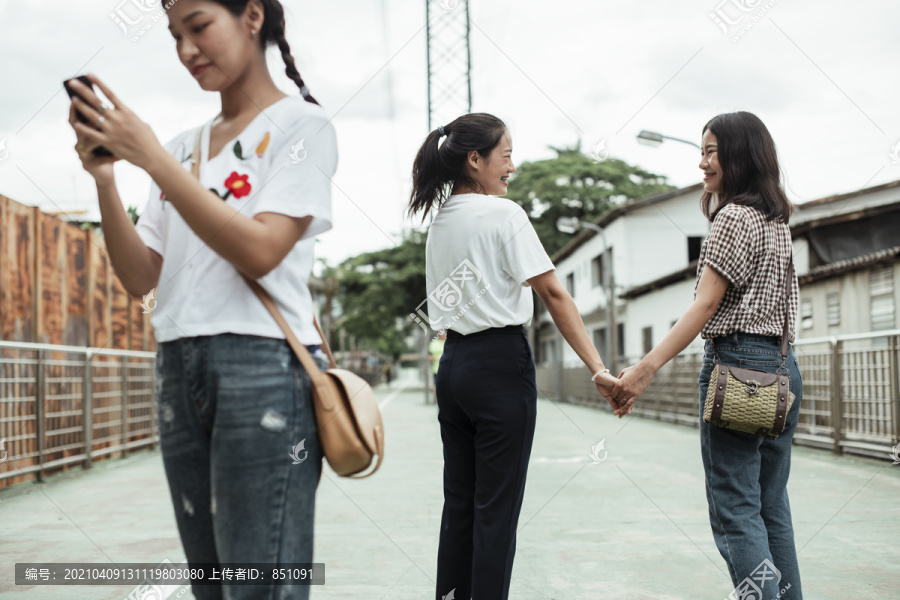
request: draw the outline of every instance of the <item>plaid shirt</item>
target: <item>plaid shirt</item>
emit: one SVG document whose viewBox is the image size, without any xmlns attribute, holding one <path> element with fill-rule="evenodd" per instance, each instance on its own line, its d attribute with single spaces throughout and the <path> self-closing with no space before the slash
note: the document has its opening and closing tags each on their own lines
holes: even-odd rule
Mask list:
<svg viewBox="0 0 900 600">
<path fill-rule="evenodd" d="M 786 271 L 792 259 L 792 243 L 789 225 L 775 221 L 766 221 L 762 212 L 744 205 L 729 204 L 716 215 L 710 233 L 702 244 L 695 287 L 695 295 L 704 268 L 707 264 L 731 283 L 713 316 L 700 331 L 703 338 L 717 337 L 737 332 L 781 337 L 784 323 L 786 292 L 785 285 Z M 793 342 L 799 302 L 799 287 L 795 273 L 791 282 L 788 317 L 789 321 L 789 340 Z"/>
</svg>

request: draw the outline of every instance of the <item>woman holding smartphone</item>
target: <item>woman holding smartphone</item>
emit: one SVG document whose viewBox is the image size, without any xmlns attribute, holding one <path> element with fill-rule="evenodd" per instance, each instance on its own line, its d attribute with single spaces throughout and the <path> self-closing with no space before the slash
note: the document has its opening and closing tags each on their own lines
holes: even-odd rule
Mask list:
<svg viewBox="0 0 900 600">
<path fill-rule="evenodd" d="M 274 300 L 300 341 L 314 352 L 322 341 L 313 324 L 313 307 L 307 283 L 313 263 L 314 237 L 331 228 L 330 177 L 336 169 L 337 152 L 334 129 L 298 74 L 285 37 L 283 8 L 277 0 L 181 0 L 166 5 L 177 56 L 203 90 L 219 93 L 222 110 L 217 117 L 161 145 L 152 131 L 96 77 L 89 76 L 114 105 L 106 108 L 86 85 L 72 84 L 83 100 L 74 100 L 69 112 L 83 166 L 96 180 L 105 241 L 116 273 L 131 296 L 140 297 L 157 288 L 152 320 L 158 345 L 157 392 L 161 448 L 177 524 L 189 564 L 254 563 L 312 563 L 315 493 L 321 471 L 321 458 L 308 376 L 284 338 L 282 330 L 242 277 L 256 279 Z M 114 179 L 113 163 L 121 158 L 145 170 L 153 179 L 149 201 L 135 228 L 124 209 Z M 309 586 L 260 585 L 210 586 L 192 582 L 195 596 L 202 599 L 308 598 Z M 266 63 L 265 48 L 275 43 L 301 95 L 287 95 L 275 87 Z M 302 441 L 307 460 L 295 466 L 288 453 Z M 90 152 L 100 145 L 110 150 L 114 157 L 96 157 Z M 199 160 L 199 181 L 191 175 L 191 161 Z M 200 156 L 192 155 L 198 130 L 201 137 Z M 76 122 L 75 110 L 87 117 L 91 126 Z"/>
<path fill-rule="evenodd" d="M 431 132 L 418 152 L 412 169 L 413 186 L 408 211 L 411 216 L 437 209 L 426 240 L 426 271 L 429 317 L 432 327 L 448 333 L 435 381 L 444 459 L 444 499 L 438 556 L 436 599 L 469 597 L 497 600 L 508 598 L 518 523 L 535 426 L 536 412 L 535 368 L 525 328 L 531 322 L 533 306 L 531 288 L 539 295 L 562 334 L 587 367 L 601 393 L 610 400 L 610 388 L 616 384 L 591 342 L 572 298 L 558 280 L 553 266 L 522 206 L 504 198 L 513 171 L 511 137 L 503 121 L 488 113 L 467 114 Z"/>
<path fill-rule="evenodd" d="M 790 348 L 786 363 L 795 400 L 788 413 L 783 433 L 775 439 L 767 439 L 703 423 L 702 416 L 716 353 L 721 364 L 776 373 L 781 365 L 780 347 L 786 313 L 792 342 L 799 297 L 797 277 L 786 278 L 792 261 L 792 242 L 788 221 L 793 209 L 780 184 L 780 172 L 774 141 L 762 121 L 752 113 L 738 112 L 715 116 L 703 127 L 700 169 L 704 172 L 704 192 L 700 205 L 713 227 L 702 245 L 693 304 L 660 343 L 636 365 L 623 370 L 621 387 L 615 391 L 619 417 L 630 414 L 635 400 L 646 390 L 656 372 L 700 334 L 706 341 L 703 365 L 699 378 L 701 449 L 712 530 L 718 549 L 727 563 L 733 584 L 740 587 L 767 559 L 782 575 L 776 591 L 769 571 L 766 592 L 769 596 L 786 587 L 782 600 L 800 600 L 802 593 L 787 487 L 790 469 L 791 443 L 798 422 L 802 393 L 802 381 L 796 356 Z"/>
</svg>

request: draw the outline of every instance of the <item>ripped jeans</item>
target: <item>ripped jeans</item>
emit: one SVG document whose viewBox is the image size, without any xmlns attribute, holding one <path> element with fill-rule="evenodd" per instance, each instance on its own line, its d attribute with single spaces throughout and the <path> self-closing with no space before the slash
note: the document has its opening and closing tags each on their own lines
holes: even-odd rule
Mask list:
<svg viewBox="0 0 900 600">
<path fill-rule="evenodd" d="M 158 344 L 156 386 L 161 449 L 178 528 L 188 563 L 311 563 L 313 559 L 313 527 L 316 489 L 321 476 L 322 454 L 318 438 L 309 377 L 285 340 L 232 333 L 179 339 Z M 236 600 L 264 598 L 268 600 L 308 599 L 310 586 L 240 585 L 200 585 L 192 580 L 192 593 L 200 600 Z"/>
</svg>

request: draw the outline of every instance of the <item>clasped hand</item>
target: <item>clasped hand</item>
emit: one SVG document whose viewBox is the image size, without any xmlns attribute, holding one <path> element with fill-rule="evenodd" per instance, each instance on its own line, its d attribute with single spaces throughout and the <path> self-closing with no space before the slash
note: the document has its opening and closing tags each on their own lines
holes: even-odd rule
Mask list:
<svg viewBox="0 0 900 600">
<path fill-rule="evenodd" d="M 636 365 L 623 369 L 617 379 L 609 373 L 604 373 L 598 376 L 595 382 L 598 390 L 613 408 L 615 415 L 621 418 L 627 414 L 631 414 L 635 402 L 646 390 L 652 380 L 655 373 L 642 362 Z"/>
</svg>

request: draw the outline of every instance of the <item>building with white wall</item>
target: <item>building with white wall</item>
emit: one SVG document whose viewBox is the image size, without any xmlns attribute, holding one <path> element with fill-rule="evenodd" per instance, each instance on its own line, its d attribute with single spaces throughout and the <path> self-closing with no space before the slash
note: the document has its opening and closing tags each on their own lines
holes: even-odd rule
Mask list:
<svg viewBox="0 0 900 600">
<path fill-rule="evenodd" d="M 796 206 L 790 222 L 793 239 L 795 267 L 800 285 L 800 310 L 797 335 L 801 338 L 843 335 L 900 328 L 900 230 L 900 180 L 851 193 L 827 197 Z M 692 301 L 697 265 L 693 263 L 687 267 L 667 273 L 652 281 L 626 289 L 620 296 L 627 305 L 627 319 L 624 324 L 626 356 L 637 359 L 659 341 Z M 699 338 L 693 345 L 699 348 Z"/>
<path fill-rule="evenodd" d="M 631 363 L 644 356 L 660 341 L 692 303 L 698 262 L 694 259 L 684 268 L 642 285 L 636 286 L 624 291 L 621 296 L 627 304 L 628 319 L 624 326 L 626 341 L 625 346 L 626 356 Z M 702 348 L 702 341 L 698 336 L 687 350 Z"/>
<path fill-rule="evenodd" d="M 639 356 L 643 347 L 643 325 L 635 332 L 635 325 L 649 320 L 654 344 L 687 306 L 677 297 L 638 303 L 634 309 L 632 303 L 621 297 L 624 292 L 684 269 L 699 256 L 700 245 L 709 231 L 709 224 L 700 209 L 701 183 L 689 187 L 670 191 L 630 202 L 607 213 L 594 224 L 604 229 L 612 259 L 612 272 L 616 290 L 617 358 Z M 607 295 L 604 287 L 603 260 L 604 247 L 602 235 L 585 229 L 552 257 L 560 280 L 568 287 L 595 345 L 607 363 L 611 362 L 605 354 L 607 321 Z M 554 360 L 556 348 L 561 345 L 563 350 L 562 358 L 564 367 L 577 367 L 582 363 L 570 347 L 559 339 L 549 316 L 538 301 L 540 309 L 536 325 L 535 343 L 538 362 L 548 364 Z M 625 365 L 623 360 L 617 360 L 620 367 Z"/>
</svg>

